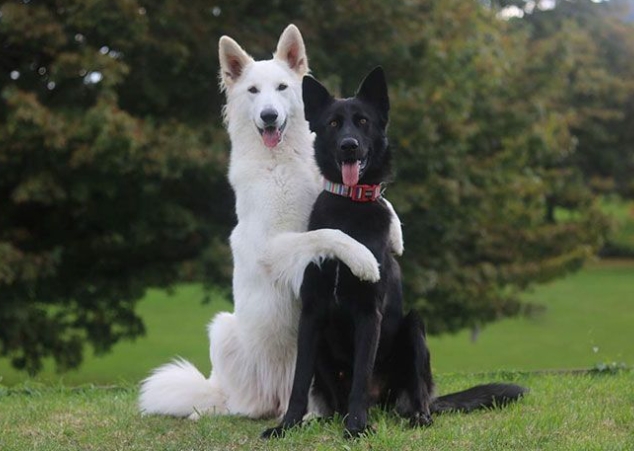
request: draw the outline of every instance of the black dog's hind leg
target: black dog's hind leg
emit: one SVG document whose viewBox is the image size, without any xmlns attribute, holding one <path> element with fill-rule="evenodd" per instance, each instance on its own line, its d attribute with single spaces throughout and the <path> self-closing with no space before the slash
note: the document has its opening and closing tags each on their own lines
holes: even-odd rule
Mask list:
<svg viewBox="0 0 634 451">
<path fill-rule="evenodd" d="M 369 388 L 374 370 L 376 355 L 379 341 L 382 316 L 376 307 L 365 305 L 354 313 L 354 322 L 355 326 L 354 341 L 355 346 L 352 385 L 349 400 L 348 415 L 345 421 L 345 437 L 350 438 L 357 437 L 367 431 L 367 417 L 369 405 Z M 361 296 L 359 302 L 369 302 L 368 298 Z"/>
<path fill-rule="evenodd" d="M 432 425 L 430 408 L 431 404 L 431 396 L 433 389 L 433 382 L 430 363 L 430 353 L 426 344 L 424 327 L 416 313 L 411 312 L 402 320 L 395 345 L 395 349 L 398 349 L 397 360 L 393 368 L 397 371 L 402 371 L 402 374 L 394 374 L 393 380 L 399 381 L 395 383 L 399 395 L 395 405 L 400 416 L 409 418 L 411 427 Z"/>
<path fill-rule="evenodd" d="M 298 334 L 298 346 L 295 371 L 292 390 L 288 408 L 279 426 L 265 430 L 260 437 L 265 439 L 283 436 L 286 430 L 300 424 L 307 410 L 309 392 L 314 373 L 316 355 L 327 310 L 324 287 L 327 293 L 327 283 L 306 283 L 306 281 L 321 281 L 320 269 L 312 263 L 306 269 L 304 278 L 305 282 L 301 287 L 302 306 Z"/>
</svg>

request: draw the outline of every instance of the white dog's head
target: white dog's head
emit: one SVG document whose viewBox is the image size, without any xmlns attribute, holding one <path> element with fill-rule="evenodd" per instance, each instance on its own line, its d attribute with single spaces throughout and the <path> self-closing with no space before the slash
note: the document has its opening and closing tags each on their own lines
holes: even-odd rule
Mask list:
<svg viewBox="0 0 634 451">
<path fill-rule="evenodd" d="M 227 93 L 227 103 L 225 110 L 225 118 L 231 127 L 240 127 L 241 133 L 250 133 L 245 129 L 250 127 L 252 133 L 257 133 L 266 147 L 275 148 L 283 139 L 289 121 L 299 119 L 304 121 L 301 90 L 302 77 L 308 73 L 308 63 L 303 39 L 297 27 L 291 24 L 284 31 L 280 37 L 273 59 L 264 61 L 256 61 L 250 56 L 232 39 L 226 36 L 220 38 L 219 49 L 221 88 Z"/>
</svg>

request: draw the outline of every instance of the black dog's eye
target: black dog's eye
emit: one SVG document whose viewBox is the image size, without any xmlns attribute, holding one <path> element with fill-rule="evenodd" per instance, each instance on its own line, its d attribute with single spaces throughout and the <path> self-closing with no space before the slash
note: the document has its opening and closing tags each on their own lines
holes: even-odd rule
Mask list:
<svg viewBox="0 0 634 451">
<path fill-rule="evenodd" d="M 339 124 L 337 120 L 333 120 L 330 122 L 330 126 L 334 128 L 338 126 Z"/>
<path fill-rule="evenodd" d="M 248 88 L 248 92 L 253 93 L 251 94 L 255 94 L 259 93 L 259 89 L 257 87 L 253 86 L 252 86 Z"/>
<path fill-rule="evenodd" d="M 287 89 L 288 85 L 284 83 L 280 83 L 277 88 L 278 91 L 285 91 L 283 90 Z"/>
<path fill-rule="evenodd" d="M 367 123 L 367 119 L 365 118 L 360 118 L 359 120 L 359 124 L 361 125 L 365 125 Z"/>
</svg>

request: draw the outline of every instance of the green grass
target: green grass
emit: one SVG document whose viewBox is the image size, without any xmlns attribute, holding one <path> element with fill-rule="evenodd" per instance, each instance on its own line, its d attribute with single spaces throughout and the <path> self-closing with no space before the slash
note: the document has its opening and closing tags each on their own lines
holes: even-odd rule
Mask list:
<svg viewBox="0 0 634 451">
<path fill-rule="evenodd" d="M 496 369 L 538 369 L 587 368 L 602 362 L 623 362 L 634 365 L 634 262 L 620 261 L 608 261 L 594 264 L 574 275 L 537 288 L 524 297 L 547 308 L 537 317 L 509 319 L 486 326 L 475 343 L 470 343 L 470 331 L 465 331 L 453 336 L 433 337 L 429 340 L 432 353 L 433 366 L 436 372 L 471 371 L 486 371 Z"/>
<path fill-rule="evenodd" d="M 43 372 L 35 379 L 39 382 L 54 383 L 70 386 L 89 383 L 102 385 L 134 383 L 147 376 L 151 369 L 166 362 L 173 357 L 181 356 L 190 360 L 202 371 L 208 374 L 210 370 L 209 352 L 206 325 L 215 313 L 222 310 L 232 310 L 232 305 L 220 295 L 212 294 L 210 303 L 202 303 L 205 294 L 200 284 L 178 286 L 171 294 L 161 290 L 149 290 L 145 298 L 139 303 L 138 312 L 145 322 L 146 335 L 133 341 L 122 342 L 114 346 L 112 352 L 101 356 L 95 356 L 88 350 L 84 364 L 79 369 L 60 374 L 55 373 L 52 362 L 47 361 Z M 10 386 L 25 380 L 24 373 L 12 370 L 7 360 L 0 360 L 0 382 Z"/>
<path fill-rule="evenodd" d="M 478 372 L 496 370 L 523 370 L 557 368 L 588 368 L 603 362 L 623 362 L 634 365 L 634 262 L 609 261 L 590 266 L 579 273 L 538 288 L 526 295 L 528 299 L 546 306 L 546 311 L 538 317 L 505 320 L 486 326 L 475 343 L 471 343 L 469 330 L 455 335 L 429 338 L 433 368 L 436 374 L 460 372 Z M 79 370 L 57 375 L 49 362 L 45 372 L 36 380 L 70 386 L 90 383 L 99 385 L 136 383 L 147 375 L 150 370 L 176 356 L 181 356 L 190 360 L 207 375 L 210 369 L 206 325 L 216 311 L 231 309 L 231 305 L 220 296 L 214 296 L 211 303 L 202 305 L 203 292 L 199 284 L 178 287 L 172 295 L 153 289 L 139 305 L 139 312 L 146 322 L 147 335 L 134 341 L 117 344 L 112 353 L 99 357 L 88 355 L 86 362 Z M 3 384 L 10 386 L 26 380 L 24 374 L 11 369 L 6 360 L 0 360 L 0 375 Z"/>
<path fill-rule="evenodd" d="M 634 372 L 623 371 L 616 374 L 595 375 L 545 374 L 447 375 L 436 378 L 442 392 L 451 391 L 493 379 L 509 379 L 529 387 L 532 391 L 520 402 L 502 410 L 492 410 L 467 414 L 449 414 L 438 417 L 430 428 L 412 430 L 392 414 L 373 410 L 370 419 L 377 433 L 355 441 L 343 441 L 341 421 L 326 423 L 311 423 L 282 440 L 266 442 L 258 438 L 261 431 L 273 424 L 272 420 L 257 421 L 233 417 L 206 417 L 197 422 L 161 417 L 141 417 L 136 410 L 136 388 L 129 386 L 111 389 L 75 389 L 26 385 L 0 391 L 0 446 L 3 451 L 144 450 L 384 450 L 487 450 L 549 450 L 556 451 L 579 450 L 623 451 L 632 449 L 634 433 Z"/>
</svg>

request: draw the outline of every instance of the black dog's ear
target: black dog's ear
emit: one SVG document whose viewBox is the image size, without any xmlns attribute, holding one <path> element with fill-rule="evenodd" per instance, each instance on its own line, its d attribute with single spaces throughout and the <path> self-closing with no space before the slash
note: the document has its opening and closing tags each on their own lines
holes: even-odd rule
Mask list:
<svg viewBox="0 0 634 451">
<path fill-rule="evenodd" d="M 302 94 L 304 106 L 304 110 L 305 118 L 309 123 L 311 131 L 315 131 L 313 125 L 314 121 L 318 119 L 320 112 L 333 101 L 333 97 L 321 83 L 311 76 L 303 76 L 302 87 Z"/>
<path fill-rule="evenodd" d="M 384 72 L 382 66 L 377 66 L 367 75 L 361 83 L 357 91 L 356 97 L 361 100 L 373 105 L 379 111 L 384 122 L 387 123 L 389 110 L 390 109 L 387 85 Z"/>
</svg>

